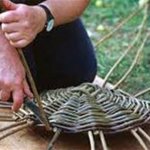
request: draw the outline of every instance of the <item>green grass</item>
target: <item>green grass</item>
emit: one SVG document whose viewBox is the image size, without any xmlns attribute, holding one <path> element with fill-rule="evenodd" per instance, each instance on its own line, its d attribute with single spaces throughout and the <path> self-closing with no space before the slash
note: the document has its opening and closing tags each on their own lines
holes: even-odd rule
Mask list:
<svg viewBox="0 0 150 150">
<path fill-rule="evenodd" d="M 85 24 L 88 32 L 94 45 L 100 39 L 106 34 L 114 28 L 117 23 L 127 16 L 132 12 L 137 9 L 138 5 L 138 0 L 127 0 L 123 1 L 119 0 L 92 0 L 89 6 L 85 12 L 83 16 L 83 21 Z M 98 72 L 99 76 L 104 77 L 115 62 L 121 55 L 133 40 L 136 34 L 142 19 L 142 13 L 140 13 L 131 20 L 110 39 L 106 41 L 102 44 L 96 48 L 96 52 L 98 64 Z M 149 51 L 150 44 L 149 39 L 145 47 L 143 52 L 140 56 L 140 58 L 136 67 L 125 82 L 120 86 L 125 90 L 131 93 L 135 93 L 150 86 L 150 50 Z M 137 45 L 131 54 L 126 57 L 126 58 L 119 66 L 111 76 L 109 80 L 112 83 L 116 83 L 124 73 L 130 65 L 132 60 L 135 55 L 135 52 L 140 45 Z M 150 25 L 146 29 L 145 33 L 143 33 L 142 38 L 145 36 L 146 32 L 150 32 Z"/>
</svg>

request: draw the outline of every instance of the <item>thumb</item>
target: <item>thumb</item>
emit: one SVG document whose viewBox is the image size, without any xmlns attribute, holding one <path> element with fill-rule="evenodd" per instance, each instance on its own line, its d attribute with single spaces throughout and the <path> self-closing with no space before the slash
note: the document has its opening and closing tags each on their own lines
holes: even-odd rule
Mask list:
<svg viewBox="0 0 150 150">
<path fill-rule="evenodd" d="M 2 0 L 2 7 L 7 10 L 15 10 L 17 8 L 17 4 L 14 3 L 9 0 Z"/>
</svg>

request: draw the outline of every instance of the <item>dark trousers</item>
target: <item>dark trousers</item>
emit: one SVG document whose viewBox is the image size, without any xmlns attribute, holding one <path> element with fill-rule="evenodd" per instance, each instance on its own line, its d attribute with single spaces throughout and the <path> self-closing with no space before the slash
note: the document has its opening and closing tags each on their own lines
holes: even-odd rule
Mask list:
<svg viewBox="0 0 150 150">
<path fill-rule="evenodd" d="M 53 89 L 71 86 L 75 86 L 80 84 L 84 82 L 92 82 L 96 74 L 97 68 L 96 64 L 96 60 L 92 44 L 80 20 L 78 19 L 73 22 L 55 28 L 50 32 L 48 33 L 44 31 L 38 35 L 36 39 L 27 47 L 24 49 L 24 53 L 27 60 L 35 81 L 39 91 L 49 89 Z"/>
</svg>

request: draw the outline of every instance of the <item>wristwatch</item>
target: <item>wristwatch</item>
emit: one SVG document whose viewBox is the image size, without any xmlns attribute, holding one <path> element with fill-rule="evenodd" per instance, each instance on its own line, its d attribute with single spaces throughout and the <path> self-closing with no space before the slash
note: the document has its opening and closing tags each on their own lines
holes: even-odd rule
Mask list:
<svg viewBox="0 0 150 150">
<path fill-rule="evenodd" d="M 42 8 L 43 8 L 43 9 L 45 12 L 47 16 L 47 20 L 45 24 L 45 28 L 47 32 L 50 32 L 52 29 L 54 25 L 54 17 L 48 7 L 42 4 L 38 4 L 40 5 L 36 5 L 38 6 Z"/>
</svg>

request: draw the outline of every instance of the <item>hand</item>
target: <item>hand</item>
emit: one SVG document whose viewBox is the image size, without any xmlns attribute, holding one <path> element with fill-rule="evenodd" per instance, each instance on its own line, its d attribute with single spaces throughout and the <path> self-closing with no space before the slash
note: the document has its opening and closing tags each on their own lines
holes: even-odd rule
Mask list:
<svg viewBox="0 0 150 150">
<path fill-rule="evenodd" d="M 22 48 L 26 46 L 33 41 L 39 32 L 41 32 L 44 27 L 46 20 L 46 14 L 43 9 L 38 6 L 30 6 L 22 4 L 16 4 L 12 2 L 9 0 L 3 0 L 3 6 L 7 11 L 3 13 L 0 14 L 0 22 L 2 23 L 1 27 L 3 32 L 4 32 L 6 37 L 10 42 L 11 45 L 17 48 Z"/>
<path fill-rule="evenodd" d="M 1 32 L 0 37 L 0 86 L 1 96 L 1 100 L 6 101 L 12 96 L 14 102 L 13 105 L 12 109 L 15 111 L 17 111 L 21 106 L 23 102 L 24 96 L 28 96 L 28 97 L 32 98 L 33 96 L 30 90 L 26 80 L 25 77 L 25 71 L 23 66 L 21 62 L 17 52 L 15 48 L 12 47 L 6 39 L 4 35 L 3 36 Z"/>
</svg>

